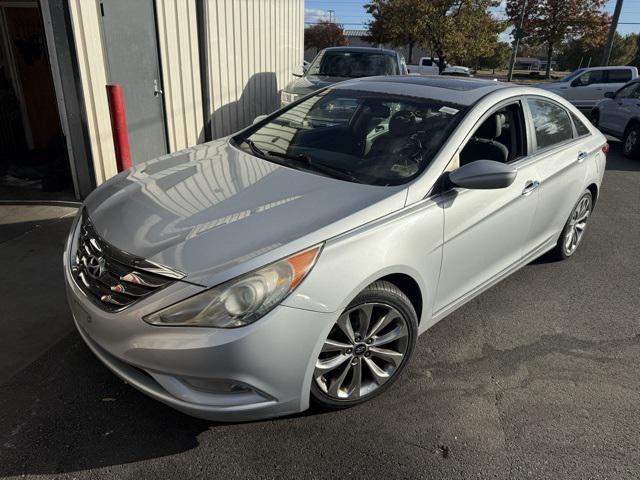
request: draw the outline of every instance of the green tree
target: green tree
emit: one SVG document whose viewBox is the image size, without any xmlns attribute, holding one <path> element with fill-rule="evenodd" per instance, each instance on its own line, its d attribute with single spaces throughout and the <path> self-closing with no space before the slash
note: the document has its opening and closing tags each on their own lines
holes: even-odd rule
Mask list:
<svg viewBox="0 0 640 480">
<path fill-rule="evenodd" d="M 570 40 L 564 45 L 558 59 L 561 68 L 571 70 L 598 62 L 602 58 L 605 46 L 604 42 L 595 46 L 591 45 L 591 40 L 584 37 Z M 623 36 L 615 32 L 610 59 L 610 65 L 626 65 L 633 62 L 638 52 L 638 35 L 630 34 Z"/>
<path fill-rule="evenodd" d="M 408 54 L 407 63 L 413 64 L 413 51 L 421 36 L 421 27 L 416 21 L 416 14 L 424 0 L 373 0 L 363 6 L 373 19 L 369 24 L 369 30 L 368 41 L 379 44 L 388 43 L 394 46 L 407 46 Z"/>
<path fill-rule="evenodd" d="M 479 62 L 479 67 L 491 69 L 495 75 L 495 69 L 502 69 L 507 67 L 512 50 L 511 46 L 505 42 L 497 42 L 490 54 L 480 57 Z"/>
<path fill-rule="evenodd" d="M 637 66 L 635 67 L 640 67 L 640 34 L 636 34 L 636 53 L 635 58 L 629 63 L 632 65 Z"/>
<path fill-rule="evenodd" d="M 523 26 L 527 43 L 534 45 L 544 45 L 546 49 L 547 65 L 546 76 L 550 78 L 551 61 L 555 50 L 568 38 L 583 37 L 594 45 L 600 44 L 606 34 L 609 21 L 608 15 L 601 10 L 607 0 L 527 0 L 527 8 L 525 13 Z M 522 11 L 524 0 L 507 0 L 506 7 L 507 15 L 515 25 Z"/>
<path fill-rule="evenodd" d="M 495 20 L 488 9 L 499 5 L 499 0 L 374 0 L 364 6 L 374 19 L 369 26 L 370 40 L 380 43 L 390 43 L 394 45 L 409 45 L 409 63 L 411 63 L 413 47 L 419 44 L 429 49 L 438 56 L 440 69 L 444 68 L 447 58 L 460 61 L 476 61 L 480 56 L 490 53 L 495 46 L 497 34 L 504 28 L 504 24 Z"/>
<path fill-rule="evenodd" d="M 342 25 L 329 22 L 323 22 L 306 28 L 304 32 L 304 43 L 305 49 L 312 48 L 316 48 L 316 53 L 320 50 L 329 47 L 347 45 L 348 41 L 344 35 L 344 31 Z"/>
</svg>

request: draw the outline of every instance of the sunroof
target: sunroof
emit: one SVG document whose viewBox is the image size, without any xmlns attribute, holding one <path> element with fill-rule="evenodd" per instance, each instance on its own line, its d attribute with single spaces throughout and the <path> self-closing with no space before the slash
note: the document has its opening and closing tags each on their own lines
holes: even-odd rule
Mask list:
<svg viewBox="0 0 640 480">
<path fill-rule="evenodd" d="M 493 86 L 497 83 L 485 80 L 444 78 L 420 76 L 415 76 L 408 76 L 396 77 L 392 76 L 384 77 L 380 77 L 370 80 L 376 82 L 383 82 L 405 84 L 410 84 L 440 88 L 461 91 L 467 91 L 479 88 Z"/>
</svg>

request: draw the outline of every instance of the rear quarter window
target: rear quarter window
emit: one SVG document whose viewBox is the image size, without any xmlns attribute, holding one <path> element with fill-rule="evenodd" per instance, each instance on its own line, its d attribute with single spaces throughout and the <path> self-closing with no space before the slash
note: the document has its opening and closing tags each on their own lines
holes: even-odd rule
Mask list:
<svg viewBox="0 0 640 480">
<path fill-rule="evenodd" d="M 575 126 L 576 127 L 577 135 L 580 136 L 588 135 L 590 132 L 588 128 L 586 126 L 578 117 L 573 114 L 571 114 L 572 119 Z"/>
</svg>

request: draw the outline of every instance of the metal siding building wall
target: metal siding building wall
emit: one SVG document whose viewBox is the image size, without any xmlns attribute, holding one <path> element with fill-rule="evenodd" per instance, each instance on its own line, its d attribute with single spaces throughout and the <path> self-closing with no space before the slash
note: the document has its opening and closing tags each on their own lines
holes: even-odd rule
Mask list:
<svg viewBox="0 0 640 480">
<path fill-rule="evenodd" d="M 269 113 L 278 108 L 281 89 L 293 78 L 292 73 L 301 67 L 303 54 L 304 0 L 204 0 L 204 16 L 208 87 L 208 118 L 205 127 L 209 129 L 212 138 L 217 138 L 230 134 L 251 123 L 257 115 Z"/>
<path fill-rule="evenodd" d="M 196 5 L 194 1 L 184 2 L 184 0 L 156 0 L 156 10 L 159 46 L 162 70 L 165 110 L 170 151 L 176 151 L 204 141 L 204 126 L 202 102 L 202 93 L 199 66 L 200 62 L 197 26 Z"/>
<path fill-rule="evenodd" d="M 251 123 L 256 116 L 277 109 L 280 101 L 279 93 L 302 63 L 303 50 L 304 0 L 155 0 L 159 48 L 162 70 L 169 151 L 176 151 L 203 141 L 205 129 L 209 129 L 212 139 L 227 135 Z M 98 0 L 69 0 L 71 17 L 95 177 L 98 185 L 117 173 L 105 86 L 108 81 Z M 204 40 L 199 42 L 198 31 L 197 4 L 202 1 Z M 201 69 L 205 69 L 208 82 L 206 89 L 207 105 L 203 105 Z M 200 54 L 199 45 L 204 45 L 204 55 Z M 206 58 L 206 64 L 201 64 L 201 57 Z M 203 111 L 210 114 L 203 118 Z"/>
<path fill-rule="evenodd" d="M 98 3 L 94 1 L 80 0 L 69 0 L 70 9 L 81 83 L 84 100 L 84 105 L 96 184 L 100 184 L 117 173 L 111 126 L 105 86 L 107 82 L 107 75 L 102 45 L 102 41 Z"/>
</svg>

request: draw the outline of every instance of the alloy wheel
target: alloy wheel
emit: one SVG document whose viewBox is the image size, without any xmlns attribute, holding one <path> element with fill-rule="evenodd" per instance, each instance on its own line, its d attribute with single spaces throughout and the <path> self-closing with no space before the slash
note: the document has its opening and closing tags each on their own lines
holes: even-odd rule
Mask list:
<svg viewBox="0 0 640 480">
<path fill-rule="evenodd" d="M 636 129 L 631 129 L 627 135 L 625 139 L 624 148 L 624 152 L 628 154 L 634 150 L 638 141 L 638 133 Z"/>
<path fill-rule="evenodd" d="M 390 305 L 382 303 L 365 303 L 346 310 L 339 318 L 325 341 L 315 367 L 314 380 L 320 391 L 332 399 L 347 401 L 356 400 L 370 395 L 392 378 L 404 361 L 410 345 L 407 321 L 399 311 Z"/>
<path fill-rule="evenodd" d="M 590 196 L 584 196 L 576 206 L 571 216 L 569 223 L 567 232 L 564 241 L 564 246 L 565 254 L 568 256 L 574 253 L 583 237 L 588 218 L 591 212 L 591 200 Z"/>
</svg>

